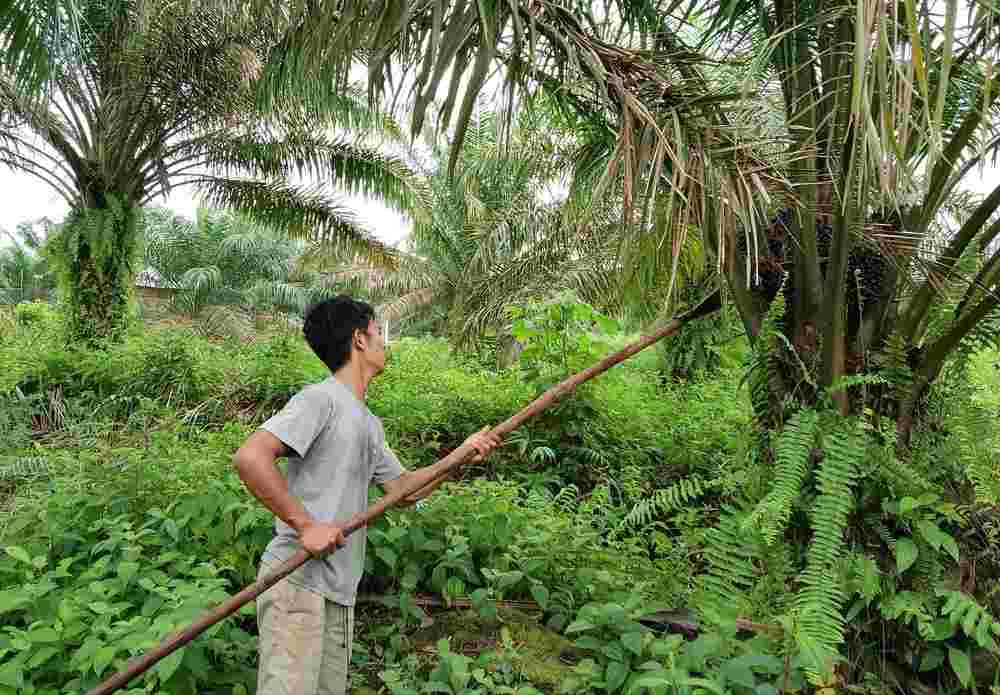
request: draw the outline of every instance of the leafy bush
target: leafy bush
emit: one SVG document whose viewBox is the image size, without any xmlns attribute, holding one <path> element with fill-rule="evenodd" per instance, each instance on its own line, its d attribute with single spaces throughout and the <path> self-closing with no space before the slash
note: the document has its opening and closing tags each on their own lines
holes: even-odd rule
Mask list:
<svg viewBox="0 0 1000 695">
<path fill-rule="evenodd" d="M 548 616 L 548 626 L 559 630 L 582 603 L 603 598 L 621 584 L 647 582 L 644 593 L 660 601 L 681 602 L 689 589 L 686 582 L 691 570 L 680 557 L 672 563 L 651 561 L 645 546 L 635 542 L 610 545 L 600 522 L 608 511 L 579 503 L 572 488 L 554 499 L 536 492 L 527 494 L 520 485 L 496 481 L 474 480 L 428 498 L 421 509 L 385 517 L 369 529 L 370 553 L 366 556 L 367 572 L 394 580 L 390 587 L 401 591 L 400 605 L 405 617 L 422 618 L 422 611 L 409 603 L 409 592 L 429 591 L 451 599 L 468 596 L 486 607 L 485 600 L 535 599 Z"/>
<path fill-rule="evenodd" d="M 21 326 L 51 330 L 58 326 L 59 318 L 58 312 L 47 302 L 40 301 L 18 303 L 15 307 L 15 317 L 17 324 Z"/>
<path fill-rule="evenodd" d="M 139 653 L 149 650 L 169 634 L 185 626 L 206 609 L 228 598 L 229 585 L 218 565 L 192 551 L 199 533 L 225 534 L 240 526 L 239 521 L 207 530 L 204 517 L 176 516 L 177 510 L 150 510 L 140 523 L 76 495 L 65 494 L 53 501 L 49 549 L 41 545 L 6 546 L 6 558 L 0 562 L 0 612 L 4 618 L 0 643 L 0 692 L 66 693 L 87 691 Z M 244 620 L 226 620 L 208 629 L 204 637 L 165 658 L 132 685 L 167 693 L 228 693 L 253 690 L 254 672 L 248 663 L 257 648 Z M 253 604 L 242 610 L 243 615 L 253 615 Z"/>
</svg>

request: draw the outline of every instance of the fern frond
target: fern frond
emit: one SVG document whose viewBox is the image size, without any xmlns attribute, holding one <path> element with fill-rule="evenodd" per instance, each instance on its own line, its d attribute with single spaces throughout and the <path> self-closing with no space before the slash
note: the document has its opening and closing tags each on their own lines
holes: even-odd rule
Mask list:
<svg viewBox="0 0 1000 695">
<path fill-rule="evenodd" d="M 985 408 L 972 405 L 963 409 L 962 417 L 956 417 L 949 427 L 955 442 L 953 450 L 964 467 L 966 476 L 973 485 L 977 503 L 990 506 L 1000 506 L 1000 473 L 994 456 L 995 428 L 995 417 Z"/>
<path fill-rule="evenodd" d="M 658 490 L 648 499 L 638 502 L 621 522 L 621 531 L 643 526 L 651 522 L 656 515 L 663 514 L 676 510 L 689 504 L 695 499 L 704 495 L 708 491 L 719 486 L 721 482 L 717 480 L 705 481 L 696 475 L 680 480 L 668 487 Z"/>
<path fill-rule="evenodd" d="M 885 385 L 889 384 L 889 380 L 883 376 L 875 373 L 868 373 L 864 374 L 854 374 L 841 376 L 834 380 L 828 390 L 832 393 L 848 389 L 857 386 L 880 385 Z"/>
<path fill-rule="evenodd" d="M 848 518 L 854 507 L 852 488 L 858 476 L 859 465 L 864 455 L 864 442 L 856 426 L 849 425 L 835 430 L 824 437 L 824 456 L 817 469 L 818 496 L 812 514 L 813 537 L 807 552 L 807 566 L 802 579 L 803 586 L 796 598 L 796 606 L 800 613 L 802 632 L 832 656 L 843 639 L 845 624 L 841 610 L 846 597 L 842 583 L 834 577 L 834 565 L 843 552 L 845 531 Z"/>
<path fill-rule="evenodd" d="M 902 397 L 912 384 L 914 376 L 908 362 L 905 339 L 897 333 L 894 332 L 887 340 L 884 352 L 885 356 L 885 363 L 884 374 L 892 386 L 891 391 L 895 398 Z"/>
<path fill-rule="evenodd" d="M 567 512 L 574 511 L 578 504 L 579 496 L 579 490 L 576 485 L 572 484 L 561 488 L 552 500 L 552 505 L 562 511 Z"/>
<path fill-rule="evenodd" d="M 942 554 L 933 550 L 929 545 L 922 541 L 918 543 L 919 550 L 917 558 L 911 571 L 912 575 L 909 586 L 918 591 L 928 591 L 933 586 L 939 583 L 944 573 L 944 567 L 941 561 Z"/>
<path fill-rule="evenodd" d="M 700 590 L 703 595 L 703 603 L 707 617 L 718 618 L 736 613 L 750 614 L 751 606 L 746 594 L 754 586 L 758 573 L 754 563 L 759 559 L 759 544 L 744 529 L 745 512 L 724 506 L 722 516 L 717 526 L 707 531 L 705 538 L 706 543 L 705 556 L 708 565 L 707 570 L 699 579 Z"/>
<path fill-rule="evenodd" d="M 777 442 L 775 456 L 774 484 L 770 492 L 757 506 L 746 522 L 755 525 L 760 529 L 767 544 L 772 545 L 779 533 L 783 531 L 791 514 L 792 505 L 798 497 L 807 474 L 810 455 L 815 441 L 819 422 L 819 414 L 811 409 L 803 409 L 796 413 L 786 425 Z"/>
</svg>

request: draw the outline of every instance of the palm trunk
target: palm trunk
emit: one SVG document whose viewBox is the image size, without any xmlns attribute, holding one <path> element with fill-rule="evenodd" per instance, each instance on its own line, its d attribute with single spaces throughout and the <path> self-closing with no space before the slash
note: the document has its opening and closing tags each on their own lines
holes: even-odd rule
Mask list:
<svg viewBox="0 0 1000 695">
<path fill-rule="evenodd" d="M 138 234 L 138 209 L 130 204 L 122 205 L 113 195 L 97 195 L 94 207 L 73 212 L 67 224 L 62 248 L 66 289 L 68 340 L 92 346 L 123 340 L 127 329 Z"/>
</svg>

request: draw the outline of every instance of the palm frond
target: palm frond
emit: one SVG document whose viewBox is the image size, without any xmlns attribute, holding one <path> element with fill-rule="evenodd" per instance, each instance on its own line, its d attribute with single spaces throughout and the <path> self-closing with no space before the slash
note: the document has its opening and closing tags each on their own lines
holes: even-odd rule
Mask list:
<svg viewBox="0 0 1000 695">
<path fill-rule="evenodd" d="M 299 188 L 286 183 L 218 177 L 201 179 L 199 186 L 212 204 L 237 210 L 263 225 L 283 231 L 293 238 L 303 239 L 318 245 L 332 257 L 348 260 L 362 259 L 371 264 L 386 267 L 395 266 L 395 253 L 359 224 L 350 210 L 338 205 L 316 188 Z"/>
<path fill-rule="evenodd" d="M 248 296 L 252 303 L 259 308 L 276 308 L 287 313 L 303 314 L 310 300 L 310 290 L 305 287 L 284 282 L 264 281 L 259 281 L 248 291 Z"/>
<path fill-rule="evenodd" d="M 299 131 L 283 135 L 271 133 L 263 135 L 221 133 L 196 147 L 204 153 L 206 167 L 224 175 L 239 174 L 268 179 L 280 177 L 287 178 L 294 174 L 309 177 L 315 181 L 332 184 L 350 194 L 360 194 L 381 200 L 393 208 L 420 218 L 426 216 L 429 196 L 426 185 L 401 159 L 373 148 L 320 134 Z"/>
<path fill-rule="evenodd" d="M 180 279 L 181 287 L 199 293 L 208 293 L 217 289 L 223 286 L 223 275 L 221 270 L 217 267 L 213 266 L 205 267 L 191 268 L 184 272 Z"/>
<path fill-rule="evenodd" d="M 74 36 L 79 30 L 80 12 L 79 3 L 75 0 L 0 0 L 0 63 L 5 71 L 12 75 L 17 86 L 26 93 L 39 92 L 51 77 L 57 51 L 67 43 L 73 43 Z"/>
<path fill-rule="evenodd" d="M 406 317 L 432 304 L 436 298 L 436 290 L 432 287 L 427 287 L 410 292 L 390 302 L 380 305 L 376 308 L 377 316 L 382 319 L 396 321 Z"/>
</svg>

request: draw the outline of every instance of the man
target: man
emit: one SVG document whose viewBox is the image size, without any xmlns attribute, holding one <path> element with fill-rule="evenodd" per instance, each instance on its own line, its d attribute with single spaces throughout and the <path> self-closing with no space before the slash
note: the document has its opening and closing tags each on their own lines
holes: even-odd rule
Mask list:
<svg viewBox="0 0 1000 695">
<path fill-rule="evenodd" d="M 367 508 L 369 484 L 374 480 L 388 495 L 416 482 L 422 470 L 407 472 L 386 445 L 382 424 L 364 404 L 369 382 L 385 369 L 385 342 L 370 305 L 340 295 L 315 305 L 305 318 L 303 330 L 307 343 L 332 373 L 325 381 L 306 386 L 244 443 L 234 456 L 234 464 L 247 488 L 276 515 L 275 535 L 262 556 L 259 577 L 271 573 L 302 545 L 313 557 L 302 567 L 258 597 L 259 655 L 258 695 L 340 695 L 346 692 L 353 631 L 353 607 L 364 564 L 366 537 L 364 528 L 345 538 L 341 527 L 349 518 Z M 483 430 L 466 440 L 475 447 L 474 463 L 485 457 L 501 442 Z M 408 505 L 432 493 L 441 481 L 428 484 L 403 500 Z M 285 455 L 289 459 L 287 482 L 274 462 Z"/>
</svg>

